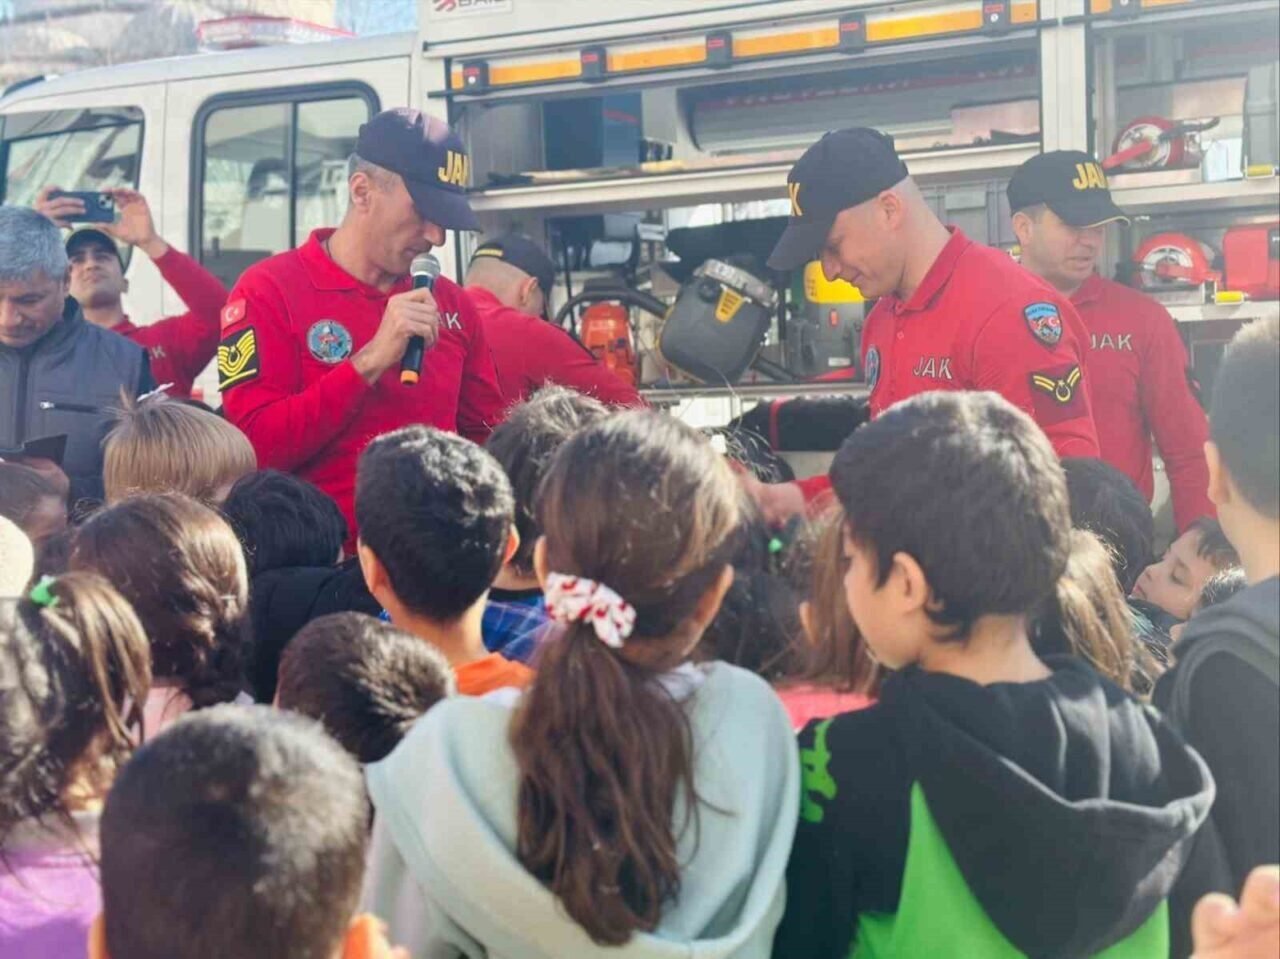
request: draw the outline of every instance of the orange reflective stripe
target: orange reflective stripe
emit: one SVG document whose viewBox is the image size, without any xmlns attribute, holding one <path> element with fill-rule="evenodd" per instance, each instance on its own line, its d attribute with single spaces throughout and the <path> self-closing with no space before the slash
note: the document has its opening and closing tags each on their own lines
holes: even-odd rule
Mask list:
<svg viewBox="0 0 1280 959">
<path fill-rule="evenodd" d="M 733 38 L 733 56 L 738 57 L 752 57 L 826 49 L 838 46 L 839 40 L 839 27 L 829 27 L 779 34 L 751 37 Z"/>
<path fill-rule="evenodd" d="M 608 69 L 611 73 L 698 64 L 706 61 L 705 41 L 703 44 L 642 50 L 635 50 L 608 54 Z"/>
</svg>

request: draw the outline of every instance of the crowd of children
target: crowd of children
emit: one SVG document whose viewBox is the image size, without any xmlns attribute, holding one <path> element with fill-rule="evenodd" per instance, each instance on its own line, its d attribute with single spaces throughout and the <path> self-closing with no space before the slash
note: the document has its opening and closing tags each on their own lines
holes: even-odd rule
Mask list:
<svg viewBox="0 0 1280 959">
<path fill-rule="evenodd" d="M 612 411 L 567 389 L 547 388 L 515 408 L 485 446 L 420 426 L 372 438 L 356 466 L 354 528 L 317 487 L 258 465 L 244 436 L 211 411 L 161 397 L 126 403 L 105 443 L 105 504 L 83 511 L 48 472 L 0 462 L 0 954 L 4 959 L 671 958 L 1071 957 L 1244 959 L 1280 946 L 1280 694 L 1280 323 L 1246 326 L 1227 349 L 1213 389 L 1208 460 L 1215 517 L 1196 522 L 1157 559 L 1151 509 L 1126 477 L 1093 460 L 1060 460 L 1034 421 L 993 393 L 934 392 L 892 407 L 848 437 L 830 471 L 837 506 L 797 527 L 770 529 L 708 437 L 661 413 Z"/>
</svg>

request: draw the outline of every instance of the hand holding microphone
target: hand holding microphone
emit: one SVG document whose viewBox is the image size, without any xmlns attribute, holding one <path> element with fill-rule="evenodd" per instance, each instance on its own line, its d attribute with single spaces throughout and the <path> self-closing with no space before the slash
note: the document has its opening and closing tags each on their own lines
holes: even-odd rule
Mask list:
<svg viewBox="0 0 1280 959">
<path fill-rule="evenodd" d="M 401 362 L 400 373 L 401 384 L 415 385 L 419 382 L 424 352 L 427 346 L 424 335 L 411 335 Z M 411 269 L 414 291 L 425 290 L 428 294 L 432 293 L 435 281 L 441 270 L 440 265 L 436 258 L 429 254 L 423 254 L 412 260 Z M 432 346 L 438 332 L 438 313 L 435 318 L 436 327 L 432 331 Z"/>
<path fill-rule="evenodd" d="M 439 313 L 430 288 L 441 270 L 435 258 L 428 255 L 416 258 L 413 263 L 414 289 L 389 298 L 378 330 L 371 341 L 352 357 L 354 367 L 368 383 L 373 384 L 387 371 L 400 364 L 402 382 L 417 382 L 425 350 L 433 346 L 438 336 Z M 406 381 L 405 374 L 411 371 L 417 375 Z"/>
</svg>

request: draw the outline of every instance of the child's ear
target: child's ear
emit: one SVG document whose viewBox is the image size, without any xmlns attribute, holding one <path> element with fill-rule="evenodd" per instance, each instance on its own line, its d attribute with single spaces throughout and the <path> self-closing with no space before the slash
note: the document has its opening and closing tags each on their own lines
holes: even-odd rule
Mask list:
<svg viewBox="0 0 1280 959">
<path fill-rule="evenodd" d="M 909 553 L 897 552 L 892 559 L 892 568 L 888 582 L 895 585 L 896 598 L 902 606 L 902 612 L 914 612 L 924 608 L 929 603 L 931 591 L 927 578 L 918 562 Z"/>
<path fill-rule="evenodd" d="M 380 593 L 385 592 L 389 584 L 389 578 L 383 565 L 376 555 L 363 541 L 357 539 L 357 552 L 359 563 L 366 586 L 371 594 L 382 603 Z"/>
<path fill-rule="evenodd" d="M 503 566 L 509 564 L 519 549 L 521 542 L 520 536 L 517 530 L 513 524 L 510 530 L 503 559 Z"/>
<path fill-rule="evenodd" d="M 534 571 L 540 585 L 544 587 L 550 571 L 548 568 L 545 537 L 539 537 L 535 544 L 533 558 Z"/>
<path fill-rule="evenodd" d="M 106 944 L 104 914 L 99 912 L 94 919 L 88 932 L 87 953 L 88 959 L 110 959 Z"/>
<path fill-rule="evenodd" d="M 1231 483 L 1222 461 L 1220 452 L 1214 442 L 1210 440 L 1204 444 L 1204 450 L 1208 471 L 1208 496 L 1215 506 L 1221 507 L 1231 502 L 1232 496 Z"/>
<path fill-rule="evenodd" d="M 704 593 L 695 606 L 692 618 L 700 629 L 705 629 L 717 615 L 725 596 L 732 585 L 735 577 L 734 567 L 730 564 L 726 564 L 721 573 Z"/>
</svg>

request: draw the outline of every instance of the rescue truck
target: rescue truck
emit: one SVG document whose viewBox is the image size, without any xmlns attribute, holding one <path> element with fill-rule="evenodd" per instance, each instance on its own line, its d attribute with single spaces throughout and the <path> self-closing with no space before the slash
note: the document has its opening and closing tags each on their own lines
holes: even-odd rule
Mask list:
<svg viewBox="0 0 1280 959">
<path fill-rule="evenodd" d="M 864 124 L 888 131 L 940 215 L 978 240 L 1016 253 L 1004 189 L 1011 171 L 1041 150 L 1079 147 L 1108 158 L 1113 196 L 1135 222 L 1110 234 L 1104 269 L 1160 296 L 1180 324 L 1200 379 L 1209 381 L 1222 346 L 1240 322 L 1280 311 L 1279 0 L 739 0 L 556 0 L 420 0 L 418 33 L 271 47 L 109 67 L 23 83 L 0 96 L 0 165 L 4 203 L 29 203 L 46 182 L 81 191 L 127 184 L 148 195 L 165 238 L 190 252 L 229 286 L 251 262 L 299 243 L 312 228 L 338 221 L 345 207 L 345 167 L 359 124 L 380 109 L 409 104 L 448 119 L 470 149 L 472 202 L 488 235 L 516 228 L 546 244 L 561 269 L 552 308 L 610 361 L 667 405 L 698 400 L 701 415 L 728 420 L 766 396 L 858 389 L 858 338 L 865 307 L 859 292 L 810 268 L 792 279 L 770 275 L 760 264 L 788 211 L 785 174 L 803 149 L 827 130 Z M 712 322 L 735 332 L 704 364 L 671 362 L 681 344 L 658 350 L 672 304 L 686 326 Z M 129 259 L 130 314 L 156 317 L 179 309 L 146 257 Z M 445 272 L 457 276 L 481 237 L 461 234 L 440 253 Z"/>
</svg>

